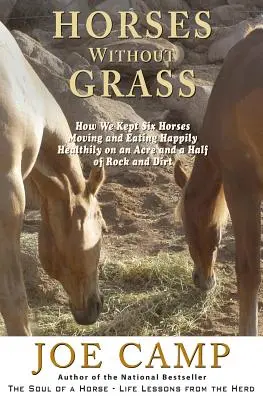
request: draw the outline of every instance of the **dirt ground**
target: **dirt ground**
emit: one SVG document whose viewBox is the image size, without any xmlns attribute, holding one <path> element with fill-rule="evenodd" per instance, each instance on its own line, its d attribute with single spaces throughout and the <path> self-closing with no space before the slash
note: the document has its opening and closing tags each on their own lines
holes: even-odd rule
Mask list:
<svg viewBox="0 0 263 400">
<path fill-rule="evenodd" d="M 110 229 L 109 233 L 105 238 L 105 248 L 110 257 L 114 255 L 120 258 L 149 255 L 156 255 L 160 252 L 176 253 L 187 249 L 181 223 L 174 218 L 174 210 L 180 196 L 180 191 L 174 183 L 171 170 L 153 169 L 147 172 L 143 170 L 121 175 L 107 183 L 101 194 L 102 208 Z M 224 283 L 223 292 L 224 300 L 224 308 L 219 311 L 212 312 L 200 326 L 200 330 L 195 334 L 200 335 L 236 335 L 238 328 L 238 310 L 236 280 L 234 267 L 235 251 L 235 244 L 230 220 L 225 230 L 218 257 L 217 268 L 220 272 Z M 261 288 L 259 306 L 259 334 L 263 336 L 263 293 Z M 184 159 L 184 163 L 189 170 L 193 160 L 186 156 Z M 192 262 L 189 255 L 189 262 Z"/>
<path fill-rule="evenodd" d="M 136 169 L 124 172 L 121 169 L 117 175 L 108 177 L 99 194 L 99 199 L 104 217 L 107 223 L 109 231 L 103 238 L 103 246 L 101 258 L 101 266 L 112 263 L 125 262 L 149 256 L 157 258 L 159 254 L 178 255 L 187 259 L 187 263 L 192 267 L 192 261 L 188 252 L 181 223 L 174 218 L 174 211 L 180 197 L 180 189 L 174 184 L 172 168 L 156 167 Z M 205 314 L 192 329 L 184 331 L 183 335 L 236 335 L 238 331 L 238 304 L 235 273 L 234 269 L 235 245 L 230 220 L 225 230 L 217 261 L 218 281 L 221 292 L 216 301 L 215 307 L 210 307 Z M 30 306 L 35 310 L 39 310 L 39 316 L 36 326 L 43 320 L 43 306 L 48 314 L 56 313 L 61 307 L 66 309 L 66 313 L 70 314 L 67 305 L 67 299 L 63 290 L 42 272 L 37 255 L 37 234 L 39 226 L 40 216 L 39 211 L 27 210 L 24 223 L 22 238 L 22 259 Z M 138 100 L 131 104 L 139 115 L 148 121 L 158 120 L 162 119 L 165 112 L 158 103 L 144 101 L 142 105 Z M 259 302 L 259 334 L 263 336 L 263 293 L 261 287 Z M 181 162 L 190 170 L 194 159 L 189 156 L 184 156 Z M 3 326 L 0 322 L 0 334 L 4 332 Z M 164 330 L 160 333 L 165 336 L 168 332 Z M 173 121 L 180 116 L 172 115 Z M 190 282 L 190 267 L 188 281 Z M 53 317 L 57 320 L 57 313 Z"/>
<path fill-rule="evenodd" d="M 99 196 L 104 216 L 108 225 L 109 231 L 103 238 L 102 263 L 124 261 L 147 256 L 156 256 L 160 253 L 179 254 L 187 252 L 187 248 L 181 224 L 174 217 L 174 210 L 180 196 L 180 191 L 173 181 L 172 169 L 153 168 L 146 171 L 145 169 L 120 173 L 115 177 L 108 178 Z M 238 308 L 236 282 L 234 267 L 235 250 L 233 234 L 230 220 L 225 230 L 218 258 L 217 268 L 218 272 L 218 284 L 222 286 L 218 302 L 224 299 L 223 305 L 214 309 L 209 309 L 205 318 L 198 322 L 198 327 L 187 334 L 192 335 L 236 335 L 238 331 Z M 38 212 L 29 211 L 26 216 L 24 231 L 29 233 L 37 229 Z M 261 288 L 259 307 L 259 333 L 263 336 L 263 296 Z M 184 164 L 190 169 L 193 159 L 186 155 L 183 160 Z M 31 299 L 35 296 L 32 287 L 34 283 L 30 275 Z M 189 255 L 189 264 L 193 264 Z M 45 282 L 42 277 L 42 285 L 45 286 Z"/>
</svg>

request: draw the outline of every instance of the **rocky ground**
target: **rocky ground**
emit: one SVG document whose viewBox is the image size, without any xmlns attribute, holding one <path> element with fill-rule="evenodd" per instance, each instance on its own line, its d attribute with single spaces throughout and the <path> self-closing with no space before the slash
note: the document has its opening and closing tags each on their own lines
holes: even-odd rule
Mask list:
<svg viewBox="0 0 263 400">
<path fill-rule="evenodd" d="M 121 121 L 129 122 L 166 120 L 174 122 L 183 121 L 190 122 L 195 133 L 198 132 L 215 79 L 229 50 L 250 31 L 262 23 L 263 0 L 257 0 L 128 0 L 118 1 L 47 0 L 43 1 L 17 0 L 1 0 L 0 18 L 12 32 L 24 54 L 61 106 L 72 128 L 76 120 L 83 120 L 93 123 L 104 121 L 116 122 Z M 81 10 L 81 20 L 92 11 L 101 9 L 110 14 L 114 21 L 114 28 L 110 37 L 106 40 L 100 42 L 100 46 L 116 50 L 123 48 L 123 43 L 117 39 L 118 24 L 117 11 L 133 8 L 140 16 L 139 32 L 145 33 L 145 21 L 143 16 L 150 10 L 162 10 L 164 38 L 144 41 L 143 47 L 150 50 L 172 48 L 179 56 L 169 67 L 173 72 L 172 81 L 177 82 L 179 71 L 192 68 L 195 72 L 194 80 L 197 87 L 195 98 L 186 100 L 179 98 L 177 92 L 168 99 L 142 99 L 137 96 L 133 99 L 107 99 L 100 96 L 103 84 L 101 71 L 102 65 L 92 63 L 87 51 L 87 47 L 98 46 L 93 40 L 85 35 L 78 41 L 70 40 L 54 41 L 54 20 L 52 10 Z M 157 256 L 160 252 L 173 253 L 187 252 L 186 245 L 180 224 L 174 221 L 173 214 L 180 194 L 173 181 L 172 168 L 156 168 L 126 170 L 107 168 L 107 180 L 100 194 L 103 212 L 110 231 L 104 238 L 103 255 L 103 262 L 116 259 L 124 261 L 134 257 Z M 199 330 L 194 330 L 191 334 L 231 335 L 237 333 L 237 308 L 236 287 L 234 271 L 234 241 L 229 222 L 219 257 L 219 264 L 224 276 L 224 309 L 212 311 L 202 322 Z M 36 246 L 30 245 L 31 235 L 37 235 L 39 216 L 38 211 L 27 210 L 22 240 L 23 248 L 23 262 L 31 300 L 47 293 L 47 286 L 51 302 L 57 301 L 58 294 L 51 290 L 53 284 L 44 274 L 37 272 L 36 268 L 39 264 L 36 253 Z M 206 40 L 168 40 L 169 22 L 168 10 L 187 10 L 190 16 L 188 27 L 194 27 L 193 13 L 208 8 L 211 12 L 212 36 Z M 79 69 L 93 70 L 96 81 L 96 95 L 88 99 L 78 99 L 73 97 L 69 89 L 67 81 L 74 71 Z M 154 78 L 161 65 L 143 63 L 137 66 L 143 70 L 150 88 L 154 89 Z M 120 70 L 124 77 L 122 84 L 123 91 L 127 90 L 134 73 L 134 68 L 122 67 L 116 63 L 112 67 Z M 132 49 L 141 45 L 140 39 L 125 41 L 125 49 Z M 190 156 L 185 156 L 183 162 L 190 170 L 193 160 Z M 96 32 L 100 32 L 102 26 L 99 20 L 95 25 Z M 92 158 L 82 160 L 85 168 L 91 163 Z M 259 333 L 263 334 L 263 318 L 261 318 Z M 262 293 L 259 311 L 262 317 Z M 104 64 L 102 68 L 107 69 L 108 65 Z M 84 25 L 80 28 L 83 33 Z"/>
</svg>

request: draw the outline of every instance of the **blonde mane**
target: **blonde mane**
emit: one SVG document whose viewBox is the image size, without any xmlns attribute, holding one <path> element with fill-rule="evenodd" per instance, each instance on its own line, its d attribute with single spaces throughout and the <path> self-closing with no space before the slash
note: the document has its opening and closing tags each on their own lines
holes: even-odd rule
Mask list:
<svg viewBox="0 0 263 400">
<path fill-rule="evenodd" d="M 221 187 L 219 193 L 212 204 L 211 209 L 209 214 L 209 226 L 214 225 L 219 226 L 223 228 L 228 222 L 229 213 L 225 198 L 224 191 L 223 187 Z M 184 218 L 185 209 L 184 204 L 185 194 L 188 186 L 188 182 L 182 190 L 181 196 L 179 200 L 177 205 L 176 205 L 174 213 L 175 221 L 179 221 L 183 222 Z M 202 214 L 199 212 L 195 212 L 197 213 L 193 213 L 193 217 L 198 221 L 202 220 Z M 205 195 L 204 198 L 205 200 Z"/>
</svg>

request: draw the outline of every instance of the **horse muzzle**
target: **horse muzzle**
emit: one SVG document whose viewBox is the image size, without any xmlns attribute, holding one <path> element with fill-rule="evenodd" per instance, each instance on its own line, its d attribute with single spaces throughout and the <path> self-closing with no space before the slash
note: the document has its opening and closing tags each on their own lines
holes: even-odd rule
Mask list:
<svg viewBox="0 0 263 400">
<path fill-rule="evenodd" d="M 207 278 L 204 277 L 202 273 L 201 274 L 199 270 L 194 270 L 192 275 L 193 281 L 196 287 L 203 291 L 208 291 L 212 289 L 216 284 L 216 279 L 214 271 L 213 274 Z"/>
<path fill-rule="evenodd" d="M 104 298 L 103 300 L 103 295 L 99 295 L 99 297 L 95 296 L 88 299 L 87 307 L 83 309 L 76 309 L 72 304 L 70 305 L 71 311 L 76 322 L 80 325 L 90 325 L 96 322 L 102 310 L 103 306 Z"/>
</svg>

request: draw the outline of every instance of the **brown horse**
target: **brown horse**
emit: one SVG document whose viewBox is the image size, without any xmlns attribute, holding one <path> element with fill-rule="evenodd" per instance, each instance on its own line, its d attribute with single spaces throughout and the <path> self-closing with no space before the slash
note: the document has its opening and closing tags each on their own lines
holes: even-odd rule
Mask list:
<svg viewBox="0 0 263 400">
<path fill-rule="evenodd" d="M 99 291 L 97 267 L 99 260 L 102 230 L 104 222 L 95 196 L 104 179 L 104 169 L 92 169 L 88 181 L 84 179 L 79 158 L 75 155 L 71 156 L 57 154 L 57 147 L 70 141 L 71 132 L 63 112 L 37 75 L 25 59 L 17 44 L 7 29 L 0 22 L 0 194 L 0 309 L 9 335 L 30 335 L 28 319 L 28 306 L 20 262 L 20 236 L 25 206 L 24 179 L 30 175 L 40 194 L 42 219 L 39 240 L 39 253 L 42 264 L 50 276 L 61 282 L 69 296 L 72 313 L 79 324 L 89 324 L 95 322 L 102 308 L 102 297 Z"/>
<path fill-rule="evenodd" d="M 176 163 L 174 170 L 175 181 L 180 187 L 184 187 L 180 209 L 190 253 L 195 265 L 193 276 L 194 283 L 203 290 L 212 289 L 215 283 L 214 266 L 221 237 L 221 231 L 225 221 L 228 207 L 233 225 L 236 247 L 236 270 L 239 300 L 239 335 L 257 335 L 258 292 L 261 280 L 260 267 L 260 243 L 261 235 L 260 206 L 262 197 L 263 179 L 263 29 L 256 29 L 236 45 L 229 53 L 213 88 L 199 137 L 200 143 L 209 145 L 209 153 L 207 157 L 200 155 L 196 157 L 189 181 L 180 162 Z"/>
</svg>

